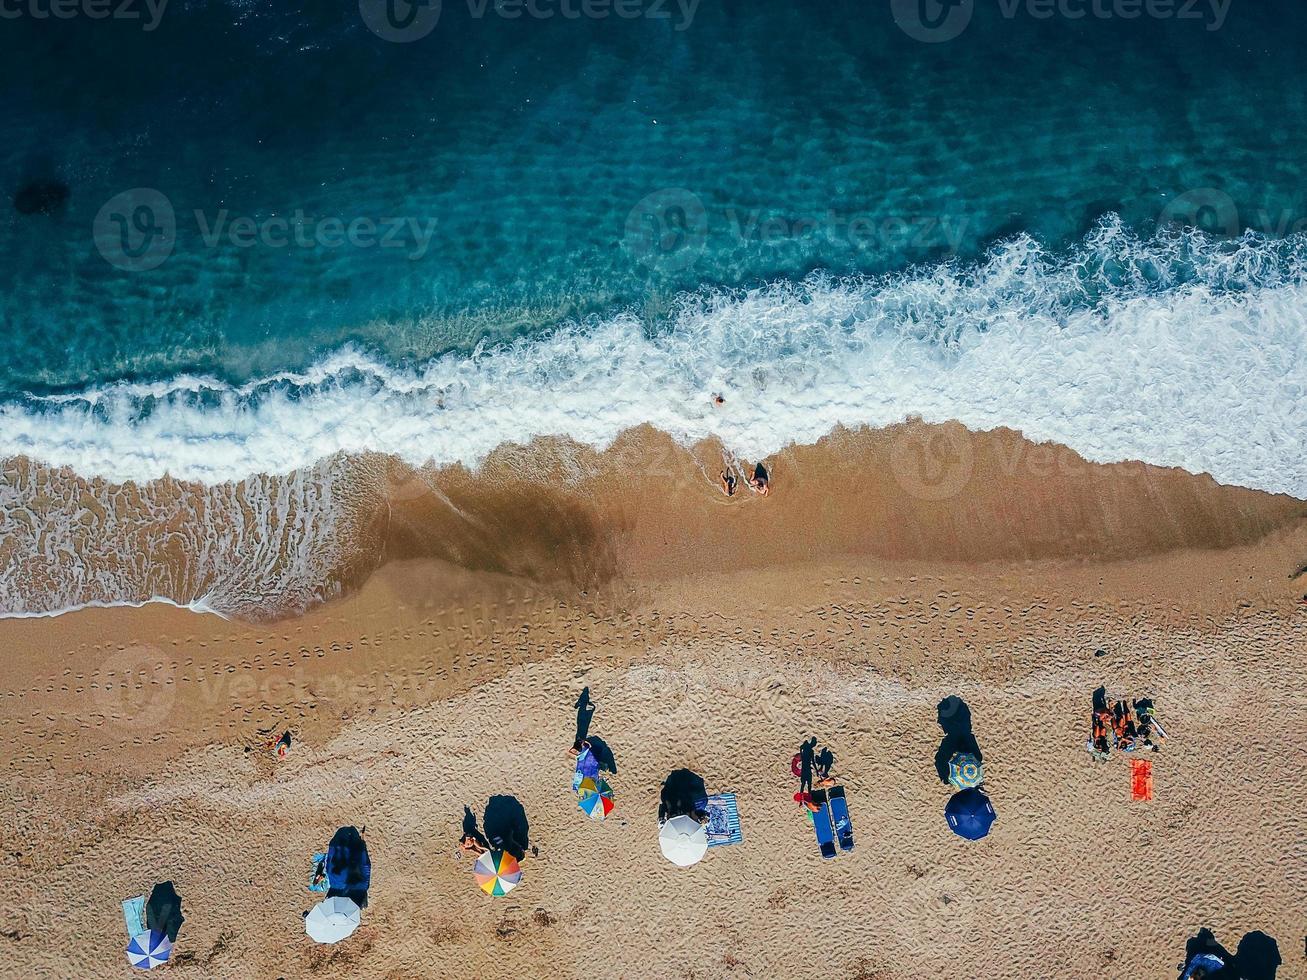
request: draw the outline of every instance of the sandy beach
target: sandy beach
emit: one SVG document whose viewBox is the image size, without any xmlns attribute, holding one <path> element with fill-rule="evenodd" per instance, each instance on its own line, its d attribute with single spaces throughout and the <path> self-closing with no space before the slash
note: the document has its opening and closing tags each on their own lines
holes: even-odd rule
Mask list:
<svg viewBox="0 0 1307 980">
<path fill-rule="evenodd" d="M 775 492 L 727 499 L 714 485 L 721 449 L 680 450 L 653 431 L 634 431 L 604 455 L 549 445 L 501 450 L 479 471 L 402 472 L 371 459 L 349 464 L 374 480 L 359 506 L 368 538 L 330 602 L 252 623 L 160 604 L 0 621 L 5 843 L 0 973 L 14 977 L 124 976 L 121 900 L 172 878 L 187 915 L 168 975 L 191 977 L 791 977 L 891 978 L 1174 977 L 1188 935 L 1208 924 L 1228 946 L 1253 929 L 1278 939 L 1287 980 L 1302 977 L 1307 845 L 1302 747 L 1307 736 L 1307 504 L 1142 464 L 1099 465 L 1003 431 L 987 434 L 916 424 L 875 432 L 845 432 L 771 460 Z M 310 857 L 341 824 L 364 828 L 374 867 L 369 906 L 357 934 L 336 947 L 316 946 L 303 934 Z M 739 797 L 744 840 L 683 871 L 660 857 L 655 817 L 661 780 L 681 766 Z M 941 813 L 950 791 L 935 776 L 936 703 L 953 694 L 969 703 L 998 822 L 982 842 L 953 837 Z M 455 848 L 464 803 L 479 811 L 492 794 L 513 794 L 528 812 L 532 845 L 521 887 L 500 900 L 482 895 Z M 1091 691 L 1102 683 L 1114 694 L 1153 697 L 1171 738 L 1153 759 L 1156 799 L 1132 803 L 1128 758 L 1096 762 L 1085 752 Z M 855 827 L 857 850 L 824 863 L 794 793 L 789 757 L 813 733 L 834 751 Z M 573 701 L 587 684 L 598 705 L 592 729 L 615 750 L 617 808 L 603 825 L 586 822 L 570 792 Z M 290 728 L 296 743 L 283 762 L 261 748 L 264 736 Z"/>
</svg>

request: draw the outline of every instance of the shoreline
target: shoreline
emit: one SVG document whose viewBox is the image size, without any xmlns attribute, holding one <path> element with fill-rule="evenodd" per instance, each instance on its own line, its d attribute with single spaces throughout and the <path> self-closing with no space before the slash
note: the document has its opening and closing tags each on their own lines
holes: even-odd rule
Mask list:
<svg viewBox="0 0 1307 980">
<path fill-rule="evenodd" d="M 712 563 L 732 567 L 858 555 L 888 560 L 1004 561 L 1067 557 L 1110 560 L 1183 548 L 1222 548 L 1248 543 L 1307 516 L 1307 502 L 1217 483 L 1211 477 L 1140 463 L 1095 464 L 1058 443 L 1033 443 L 1010 429 L 973 432 L 958 424 L 933 425 L 916 420 L 883 429 L 836 430 L 811 446 L 792 446 L 766 459 L 776 492 L 763 501 L 742 480 L 754 461 L 737 460 L 713 440 L 686 447 L 646 425 L 627 431 L 602 453 L 560 437 L 498 447 L 479 467 L 414 468 L 386 456 L 337 457 L 282 478 L 267 476 L 211 487 L 171 480 L 119 486 L 15 459 L 4 464 L 10 501 L 0 544 L 0 606 L 24 615 L 65 612 L 96 603 L 126 605 L 162 600 L 244 621 L 277 621 L 353 593 L 390 561 L 426 558 L 551 585 L 586 588 L 649 577 L 682 575 Z M 736 497 L 725 497 L 716 478 L 728 466 L 742 479 Z"/>
</svg>

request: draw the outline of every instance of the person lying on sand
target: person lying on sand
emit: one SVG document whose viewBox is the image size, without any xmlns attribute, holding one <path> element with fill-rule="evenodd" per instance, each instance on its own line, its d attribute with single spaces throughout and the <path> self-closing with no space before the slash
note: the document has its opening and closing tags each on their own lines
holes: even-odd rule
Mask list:
<svg viewBox="0 0 1307 980">
<path fill-rule="evenodd" d="M 1110 748 L 1109 735 L 1112 729 L 1112 713 L 1107 702 L 1105 687 L 1101 686 L 1093 692 L 1091 719 L 1091 738 L 1085 747 L 1096 760 L 1107 761 L 1110 757 Z"/>
<path fill-rule="evenodd" d="M 727 496 L 732 496 L 736 493 L 737 481 L 735 476 L 728 471 L 725 471 L 720 474 L 720 481 L 723 489 Z"/>
<path fill-rule="evenodd" d="M 1133 701 L 1133 707 L 1135 715 L 1138 720 L 1138 737 L 1144 746 L 1151 748 L 1155 752 L 1160 751 L 1160 741 L 1165 738 L 1165 734 L 1156 722 L 1154 705 L 1152 699 L 1146 698 Z"/>
<path fill-rule="evenodd" d="M 756 464 L 753 477 L 748 481 L 751 488 L 761 496 L 765 496 L 769 494 L 769 472 L 763 464 L 760 462 Z"/>
<path fill-rule="evenodd" d="M 1123 751 L 1133 751 L 1137 736 L 1137 728 L 1129 705 L 1124 700 L 1113 703 L 1113 731 L 1117 747 Z"/>
<path fill-rule="evenodd" d="M 822 789 L 835 785 L 835 781 L 831 776 L 831 772 L 835 758 L 828 746 L 823 746 L 821 752 L 816 755 L 815 762 L 817 779 L 815 784 Z"/>
<path fill-rule="evenodd" d="M 458 848 L 459 852 L 475 858 L 488 850 L 488 843 L 478 828 L 476 818 L 470 808 L 465 805 L 462 826 L 462 835 Z"/>
</svg>

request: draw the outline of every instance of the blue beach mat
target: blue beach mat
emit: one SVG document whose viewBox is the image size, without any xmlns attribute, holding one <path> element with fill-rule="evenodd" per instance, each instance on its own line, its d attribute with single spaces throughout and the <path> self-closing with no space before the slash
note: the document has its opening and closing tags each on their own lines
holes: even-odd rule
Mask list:
<svg viewBox="0 0 1307 980">
<path fill-rule="evenodd" d="M 147 931 L 145 911 L 145 895 L 140 895 L 122 902 L 122 908 L 126 930 L 129 937 L 133 938 L 142 933 Z"/>
<path fill-rule="evenodd" d="M 325 863 L 327 855 L 325 852 L 316 852 L 313 857 L 309 878 L 308 890 L 325 893 L 329 888 L 325 867 Z"/>
<path fill-rule="evenodd" d="M 738 810 L 736 793 L 723 793 L 708 797 L 704 807 L 708 813 L 707 830 L 709 847 L 724 846 L 741 842 L 743 838 Z"/>
<path fill-rule="evenodd" d="M 819 810 L 812 814 L 812 820 L 821 855 L 825 859 L 835 858 L 837 852 L 834 840 L 834 832 L 829 801 L 825 790 L 816 790 L 811 794 L 814 803 L 819 805 Z"/>
<path fill-rule="evenodd" d="M 830 789 L 828 794 L 830 813 L 840 849 L 845 852 L 854 850 L 854 841 L 852 827 L 844 789 L 841 785 Z"/>
</svg>

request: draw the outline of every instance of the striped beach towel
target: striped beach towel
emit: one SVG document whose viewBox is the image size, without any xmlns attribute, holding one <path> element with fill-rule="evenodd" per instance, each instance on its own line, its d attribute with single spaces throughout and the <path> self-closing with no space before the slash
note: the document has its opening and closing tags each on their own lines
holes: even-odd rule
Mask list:
<svg viewBox="0 0 1307 980">
<path fill-rule="evenodd" d="M 723 846 L 738 843 L 743 839 L 735 793 L 723 793 L 708 797 L 705 808 L 710 816 L 707 822 L 708 847 Z"/>
</svg>

